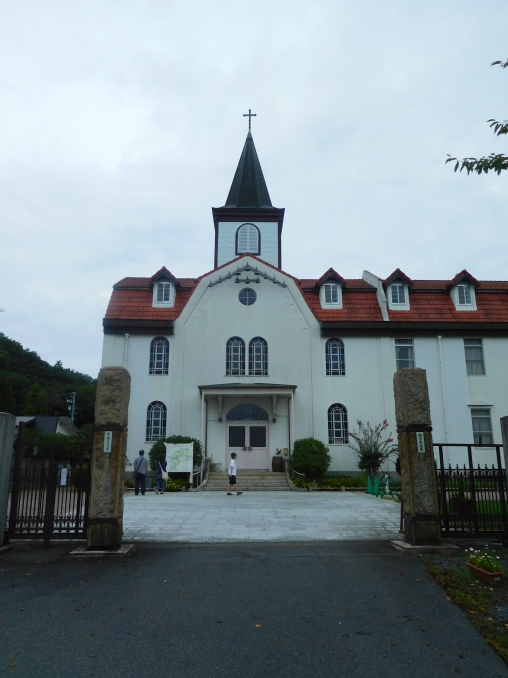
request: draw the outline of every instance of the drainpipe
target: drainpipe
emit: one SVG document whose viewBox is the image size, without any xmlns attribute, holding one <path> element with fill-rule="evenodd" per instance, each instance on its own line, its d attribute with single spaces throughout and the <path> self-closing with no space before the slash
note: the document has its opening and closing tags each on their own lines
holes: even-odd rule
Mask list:
<svg viewBox="0 0 508 678">
<path fill-rule="evenodd" d="M 124 368 L 127 369 L 128 354 L 129 340 L 129 335 L 127 332 L 125 335 L 124 354 Z"/>
<path fill-rule="evenodd" d="M 447 404 L 445 386 L 444 370 L 443 366 L 442 347 L 442 336 L 437 336 L 438 341 L 439 353 L 440 368 L 441 384 L 443 404 L 444 417 L 445 427 L 445 442 L 449 442 L 449 430 L 448 423 Z"/>
</svg>

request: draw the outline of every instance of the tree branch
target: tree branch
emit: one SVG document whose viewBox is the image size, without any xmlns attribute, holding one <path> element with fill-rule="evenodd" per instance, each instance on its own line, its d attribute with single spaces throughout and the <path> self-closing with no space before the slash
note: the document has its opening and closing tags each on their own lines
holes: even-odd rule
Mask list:
<svg viewBox="0 0 508 678">
<path fill-rule="evenodd" d="M 475 172 L 479 174 L 485 173 L 486 174 L 490 171 L 494 171 L 499 175 L 501 171 L 508 170 L 508 156 L 501 154 L 492 154 L 490 155 L 479 159 L 473 158 L 463 158 L 462 160 L 449 156 L 445 164 L 454 161 L 456 162 L 454 169 L 455 173 L 460 168 L 461 172 L 464 168 L 468 174 Z"/>
</svg>

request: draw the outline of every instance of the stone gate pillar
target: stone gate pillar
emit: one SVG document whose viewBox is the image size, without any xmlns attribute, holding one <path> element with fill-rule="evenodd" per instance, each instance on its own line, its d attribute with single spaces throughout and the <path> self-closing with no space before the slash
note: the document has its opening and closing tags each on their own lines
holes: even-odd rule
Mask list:
<svg viewBox="0 0 508 678">
<path fill-rule="evenodd" d="M 127 436 L 128 410 L 130 395 L 130 375 L 128 371 L 119 367 L 101 368 L 98 379 L 95 412 L 95 424 L 93 438 L 91 489 L 89 504 L 87 534 L 87 546 L 89 550 L 118 550 L 122 544 L 123 524 L 123 505 L 124 482 Z"/>
<path fill-rule="evenodd" d="M 394 392 L 399 451 L 400 456 L 402 495 L 404 514 L 404 530 L 406 541 L 414 545 L 437 544 L 441 539 L 441 531 L 435 465 L 432 442 L 429 394 L 425 370 L 418 368 L 404 368 L 394 374 Z"/>
<path fill-rule="evenodd" d="M 0 548 L 4 543 L 5 529 L 11 469 L 15 428 L 15 415 L 0 412 Z"/>
</svg>

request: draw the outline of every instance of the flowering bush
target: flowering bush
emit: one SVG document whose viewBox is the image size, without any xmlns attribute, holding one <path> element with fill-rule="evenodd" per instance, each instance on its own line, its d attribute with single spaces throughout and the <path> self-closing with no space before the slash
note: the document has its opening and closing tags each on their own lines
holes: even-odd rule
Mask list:
<svg viewBox="0 0 508 678">
<path fill-rule="evenodd" d="M 383 463 L 398 451 L 398 446 L 393 444 L 393 439 L 390 432 L 385 440 L 381 439 L 385 431 L 388 427 L 388 422 L 385 420 L 373 428 L 368 421 L 365 425 L 362 421 L 358 420 L 358 431 L 349 431 L 349 437 L 353 439 L 354 444 L 348 444 L 357 458 L 357 465 L 359 469 L 372 477 L 374 477 Z"/>
<path fill-rule="evenodd" d="M 486 547 L 482 550 L 476 550 L 472 548 L 465 549 L 468 555 L 468 562 L 473 565 L 491 573 L 503 571 L 499 561 L 500 559 L 493 550 Z"/>
</svg>

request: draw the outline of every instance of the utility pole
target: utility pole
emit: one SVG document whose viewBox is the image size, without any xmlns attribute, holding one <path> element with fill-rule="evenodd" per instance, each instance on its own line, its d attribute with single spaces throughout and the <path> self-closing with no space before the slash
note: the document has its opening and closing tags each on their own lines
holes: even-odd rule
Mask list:
<svg viewBox="0 0 508 678">
<path fill-rule="evenodd" d="M 72 423 L 74 423 L 74 420 L 76 412 L 76 392 L 72 392 L 67 399 L 69 415 L 69 417 Z"/>
</svg>

